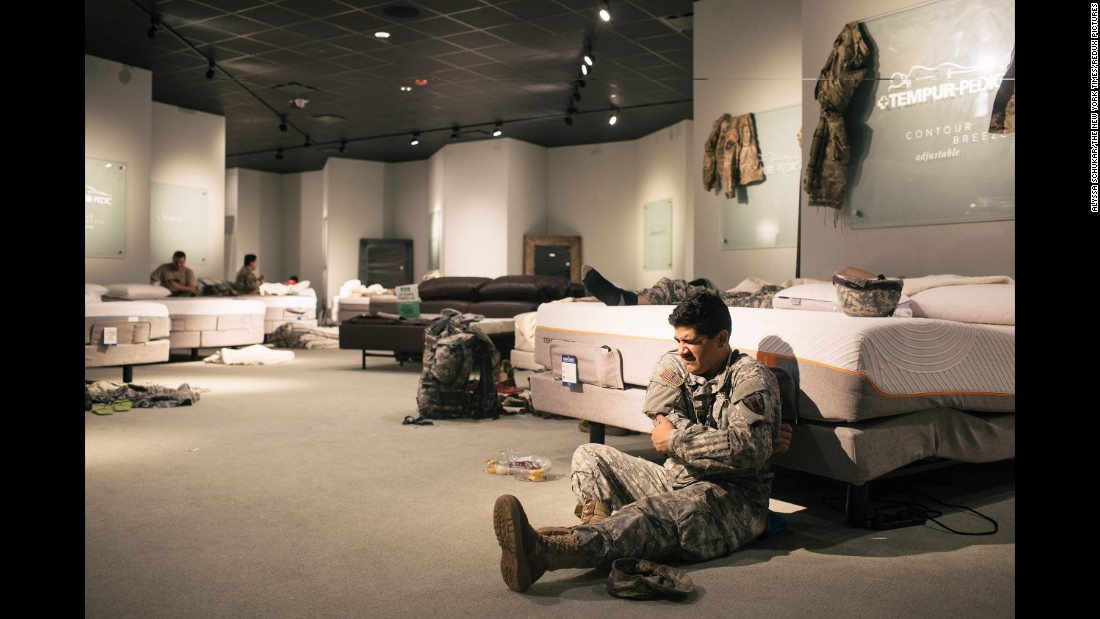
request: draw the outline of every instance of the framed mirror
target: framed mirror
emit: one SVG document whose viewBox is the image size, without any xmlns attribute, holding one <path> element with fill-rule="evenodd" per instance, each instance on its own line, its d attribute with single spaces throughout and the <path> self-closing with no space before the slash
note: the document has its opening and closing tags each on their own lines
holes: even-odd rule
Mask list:
<svg viewBox="0 0 1100 619">
<path fill-rule="evenodd" d="M 581 236 L 548 236 L 524 235 L 524 265 L 523 275 L 559 275 L 577 283 L 581 283 Z"/>
</svg>

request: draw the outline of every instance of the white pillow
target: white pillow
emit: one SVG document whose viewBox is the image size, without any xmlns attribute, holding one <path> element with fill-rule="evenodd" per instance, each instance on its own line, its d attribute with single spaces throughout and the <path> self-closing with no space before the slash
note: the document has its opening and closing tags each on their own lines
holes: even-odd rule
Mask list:
<svg viewBox="0 0 1100 619">
<path fill-rule="evenodd" d="M 167 288 L 158 285 L 144 284 L 112 284 L 107 286 L 107 291 L 106 296 L 122 299 L 131 300 L 156 299 L 169 297 L 171 293 Z"/>
<path fill-rule="evenodd" d="M 810 311 L 843 312 L 837 302 L 837 296 L 835 286 L 830 282 L 798 285 L 779 291 L 773 298 L 772 308 Z M 900 298 L 898 305 L 898 310 L 909 310 L 911 299 L 903 294 Z"/>
<path fill-rule="evenodd" d="M 96 303 L 101 303 L 101 296 L 95 293 L 86 291 L 85 296 L 85 304 Z"/>
<path fill-rule="evenodd" d="M 85 282 L 85 292 L 101 296 L 105 295 L 108 291 L 107 287 L 101 285 Z"/>
<path fill-rule="evenodd" d="M 1015 284 L 974 284 L 972 285 L 949 285 L 926 289 L 912 296 L 912 308 L 914 316 L 971 323 L 1015 325 Z"/>
</svg>

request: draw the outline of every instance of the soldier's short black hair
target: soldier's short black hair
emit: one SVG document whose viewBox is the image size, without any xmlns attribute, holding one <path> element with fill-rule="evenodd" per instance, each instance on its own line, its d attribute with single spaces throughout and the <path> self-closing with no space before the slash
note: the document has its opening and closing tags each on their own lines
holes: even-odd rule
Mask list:
<svg viewBox="0 0 1100 619">
<path fill-rule="evenodd" d="M 244 257 L 244 266 L 248 265 L 256 260 L 257 260 L 257 256 L 254 254 L 246 254 Z"/>
<path fill-rule="evenodd" d="M 674 327 L 688 327 L 705 336 L 714 337 L 723 330 L 730 331 L 732 327 L 732 322 L 729 309 L 716 292 L 709 290 L 699 290 L 689 295 L 685 300 L 678 304 L 669 316 L 669 323 Z"/>
<path fill-rule="evenodd" d="M 180 258 L 186 258 L 186 254 L 182 251 L 175 251 L 172 257 L 173 260 Z"/>
</svg>

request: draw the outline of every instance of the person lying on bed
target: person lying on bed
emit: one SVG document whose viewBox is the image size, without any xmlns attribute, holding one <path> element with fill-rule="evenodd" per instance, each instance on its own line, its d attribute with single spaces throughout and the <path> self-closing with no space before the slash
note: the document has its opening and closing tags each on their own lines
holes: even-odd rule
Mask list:
<svg viewBox="0 0 1100 619">
<path fill-rule="evenodd" d="M 734 307 L 771 308 L 773 297 L 784 287 L 771 284 L 754 285 L 746 289 L 737 288 L 722 291 L 708 279 L 702 278 L 690 281 L 679 279 L 662 278 L 650 288 L 636 291 L 629 291 L 617 287 L 589 265 L 582 265 L 582 280 L 588 293 L 609 306 L 650 305 L 675 305 L 685 299 L 694 291 L 706 289 L 716 292 L 727 306 Z M 875 279 L 877 275 L 856 267 L 847 267 L 839 272 L 849 277 Z"/>
<path fill-rule="evenodd" d="M 750 356 L 729 347 L 731 316 L 722 298 L 710 289 L 694 290 L 669 316 L 678 348 L 663 355 L 654 367 L 644 401 L 644 412 L 655 422 L 651 439 L 656 450 L 669 456 L 662 466 L 602 444 L 584 444 L 575 451 L 571 466 L 571 479 L 580 525 L 533 529 L 519 501 L 510 494 L 497 498 L 493 517 L 495 533 L 502 551 L 501 576 L 509 588 L 522 593 L 549 569 L 606 567 L 617 559 L 706 561 L 732 552 L 765 533 L 773 475 L 768 462 L 773 452 L 785 452 L 790 442 L 790 425 L 781 430 L 779 385 L 771 371 Z"/>
<path fill-rule="evenodd" d="M 197 277 L 193 270 L 185 266 L 186 260 L 186 254 L 182 251 L 175 251 L 172 257 L 172 262 L 159 265 L 150 275 L 150 283 L 154 285 L 160 285 L 171 290 L 171 296 L 195 296 L 199 288 Z"/>
<path fill-rule="evenodd" d="M 234 286 L 238 293 L 242 295 L 259 294 L 260 287 L 266 280 L 265 276 L 261 275 L 257 276 L 256 271 L 258 267 L 258 257 L 254 254 L 246 254 L 244 258 L 244 263 L 240 270 L 237 272 Z"/>
</svg>

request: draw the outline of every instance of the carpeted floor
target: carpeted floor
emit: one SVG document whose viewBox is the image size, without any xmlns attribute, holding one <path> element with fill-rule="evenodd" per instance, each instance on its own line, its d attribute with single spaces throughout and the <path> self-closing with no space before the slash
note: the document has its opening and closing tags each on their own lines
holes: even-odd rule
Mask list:
<svg viewBox="0 0 1100 619">
<path fill-rule="evenodd" d="M 431 426 L 401 425 L 405 415 L 414 415 L 419 365 L 372 357 L 362 371 L 358 350 L 296 350 L 293 362 L 269 366 L 223 366 L 190 361 L 135 367 L 134 380 L 174 388 L 186 383 L 202 393 L 195 406 L 133 410 L 104 417 L 85 412 L 85 616 L 92 618 L 154 617 L 649 617 L 682 615 L 696 617 L 1013 617 L 1015 613 L 1015 461 L 950 467 L 884 482 L 873 505 L 887 507 L 886 500 L 913 500 L 944 513 L 938 522 L 963 532 L 991 531 L 995 525 L 958 505 L 995 519 L 998 529 L 993 535 L 958 535 L 935 523 L 884 531 L 848 528 L 842 523 L 843 486 L 821 478 L 778 469 L 772 509 L 788 518 L 788 530 L 709 563 L 677 565 L 693 578 L 696 591 L 685 600 L 626 601 L 607 594 L 605 570 L 569 570 L 548 573 L 525 594 L 514 593 L 502 583 L 491 517 L 494 498 L 507 492 L 520 498 L 534 527 L 575 523 L 567 469 L 573 449 L 588 438 L 573 421 L 518 415 L 479 421 L 437 421 Z M 546 482 L 524 482 L 483 472 L 484 459 L 505 448 L 549 458 L 554 465 Z M 658 458 L 645 435 L 607 436 L 607 443 L 643 457 Z M 85 380 L 122 380 L 119 368 L 86 369 Z"/>
</svg>

